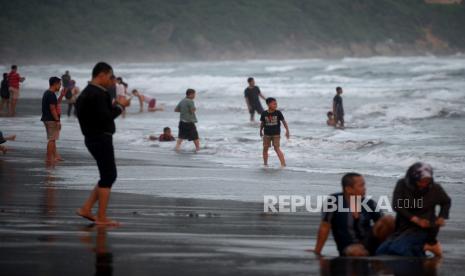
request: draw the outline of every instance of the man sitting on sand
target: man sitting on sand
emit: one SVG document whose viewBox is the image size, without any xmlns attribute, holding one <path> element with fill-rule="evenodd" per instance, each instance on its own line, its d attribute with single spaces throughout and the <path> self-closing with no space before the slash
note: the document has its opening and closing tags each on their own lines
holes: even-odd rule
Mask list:
<svg viewBox="0 0 465 276">
<path fill-rule="evenodd" d="M 139 112 L 143 112 L 144 108 L 144 103 L 147 103 L 148 105 L 147 112 L 163 111 L 163 108 L 156 108 L 156 99 L 145 95 L 139 92 L 138 90 L 134 89 L 131 93 L 139 99 L 140 107 L 140 108 Z"/>
<path fill-rule="evenodd" d="M 439 242 L 436 238 L 440 228 L 445 225 L 445 221 L 449 216 L 449 211 L 451 204 L 451 199 L 440 185 L 435 182 L 433 178 L 433 168 L 428 164 L 419 162 L 412 165 L 407 171 L 406 176 L 398 181 L 393 194 L 393 208 L 396 212 L 396 224 L 395 233 L 385 242 L 380 246 L 376 253 L 378 255 L 395 255 L 415 257 L 425 257 L 425 251 L 429 251 L 438 256 L 442 256 L 442 250 Z M 439 213 L 436 215 L 436 206 L 440 207 Z"/>
<path fill-rule="evenodd" d="M 394 229 L 394 218 L 391 216 L 383 216 L 382 212 L 376 210 L 376 203 L 370 199 L 367 203 L 371 210 L 357 206 L 356 196 L 362 200 L 366 192 L 364 176 L 356 173 L 348 173 L 342 177 L 342 184 L 343 192 L 331 195 L 336 199 L 335 206 L 339 207 L 341 204 L 345 210 L 335 210 L 322 213 L 322 220 L 319 229 L 316 244 L 314 250 L 316 254 L 320 255 L 331 230 L 337 246 L 340 256 L 367 256 L 374 255 L 378 247 Z M 339 200 L 343 200 L 342 205 Z"/>
<path fill-rule="evenodd" d="M 171 133 L 171 129 L 168 127 L 166 127 L 163 129 L 163 133 L 159 136 L 151 135 L 149 136 L 149 140 L 155 141 L 166 142 L 175 141 L 175 138 L 173 137 Z"/>
<path fill-rule="evenodd" d="M 336 121 L 334 117 L 334 113 L 330 111 L 327 114 L 327 125 L 330 126 L 336 127 Z"/>
<path fill-rule="evenodd" d="M 4 136 L 3 137 L 3 133 L 0 130 L 0 144 L 2 144 L 9 140 L 12 141 L 14 141 L 16 139 L 16 135 Z M 0 151 L 4 153 L 2 154 L 6 154 L 7 150 L 7 147 L 2 145 L 0 145 Z"/>
</svg>

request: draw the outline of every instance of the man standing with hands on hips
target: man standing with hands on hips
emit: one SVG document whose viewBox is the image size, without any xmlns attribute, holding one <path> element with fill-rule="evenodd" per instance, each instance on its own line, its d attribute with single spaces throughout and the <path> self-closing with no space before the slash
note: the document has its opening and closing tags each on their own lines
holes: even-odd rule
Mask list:
<svg viewBox="0 0 465 276">
<path fill-rule="evenodd" d="M 85 144 L 87 148 L 96 161 L 100 175 L 100 179 L 88 198 L 80 209 L 77 210 L 77 214 L 82 217 L 95 222 L 98 225 L 117 226 L 119 222 L 111 220 L 106 216 L 106 212 L 110 196 L 111 188 L 117 177 L 112 136 L 115 132 L 115 126 L 114 119 L 119 116 L 130 103 L 130 101 L 123 99 L 118 99 L 113 105 L 111 97 L 108 91 L 114 84 L 114 76 L 112 67 L 108 64 L 104 62 L 99 62 L 94 67 L 92 73 L 92 79 L 78 98 L 76 105 L 77 115 L 82 132 L 85 138 Z M 98 212 L 96 217 L 91 212 L 93 206 L 98 200 Z"/>
</svg>

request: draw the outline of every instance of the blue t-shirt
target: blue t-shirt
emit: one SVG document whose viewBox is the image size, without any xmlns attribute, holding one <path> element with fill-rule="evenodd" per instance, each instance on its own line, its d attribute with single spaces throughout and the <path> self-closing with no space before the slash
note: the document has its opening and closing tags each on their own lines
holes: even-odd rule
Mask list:
<svg viewBox="0 0 465 276">
<path fill-rule="evenodd" d="M 340 255 L 343 255 L 344 249 L 348 246 L 355 243 L 362 243 L 368 239 L 371 232 L 373 224 L 383 215 L 381 211 L 376 212 L 376 203 L 370 199 L 367 204 L 373 212 L 370 212 L 363 207 L 359 215 L 358 220 L 354 218 L 351 212 L 341 212 L 338 210 L 331 212 L 322 212 L 322 221 L 330 223 L 333 236 L 335 240 Z M 336 197 L 336 206 L 338 206 L 339 199 L 343 199 L 343 208 L 349 208 L 349 202 L 343 197 L 343 193 L 336 193 L 331 195 L 332 196 Z"/>
<path fill-rule="evenodd" d="M 54 92 L 48 90 L 44 92 L 42 100 L 42 114 L 41 121 L 55 121 L 55 119 L 52 114 L 50 110 L 50 105 L 57 105 L 57 98 Z"/>
</svg>

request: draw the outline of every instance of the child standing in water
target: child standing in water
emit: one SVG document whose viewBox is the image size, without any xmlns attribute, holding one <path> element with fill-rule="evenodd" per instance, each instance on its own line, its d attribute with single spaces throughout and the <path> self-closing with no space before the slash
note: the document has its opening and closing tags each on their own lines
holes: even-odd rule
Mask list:
<svg viewBox="0 0 465 276">
<path fill-rule="evenodd" d="M 263 137 L 263 155 L 264 165 L 267 166 L 268 164 L 268 151 L 272 143 L 274 148 L 274 149 L 278 156 L 282 167 L 286 166 L 284 155 L 280 149 L 280 126 L 281 122 L 282 122 L 286 130 L 285 134 L 288 140 L 290 136 L 288 126 L 282 113 L 277 109 L 277 102 L 275 98 L 267 98 L 266 103 L 269 109 L 263 112 L 262 112 L 260 120 L 261 121 L 260 130 L 260 136 Z"/>
<path fill-rule="evenodd" d="M 337 93 L 333 99 L 333 112 L 336 125 L 336 127 L 338 123 L 340 128 L 344 128 L 344 111 L 342 95 L 343 91 L 341 87 L 337 87 L 336 89 L 336 93 Z"/>
</svg>

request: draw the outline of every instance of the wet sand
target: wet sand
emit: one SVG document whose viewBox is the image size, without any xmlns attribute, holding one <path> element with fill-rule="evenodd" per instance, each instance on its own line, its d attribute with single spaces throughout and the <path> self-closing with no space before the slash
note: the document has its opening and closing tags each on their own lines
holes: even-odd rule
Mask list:
<svg viewBox="0 0 465 276">
<path fill-rule="evenodd" d="M 5 156 L 0 156 L 0 260 L 2 275 L 319 275 L 369 275 L 384 274 L 407 275 L 460 275 L 465 267 L 463 260 L 465 256 L 463 230 L 459 227 L 447 227 L 439 234 L 446 254 L 442 260 L 427 259 L 370 258 L 360 259 L 338 258 L 333 240 L 329 239 L 324 250 L 328 257 L 318 258 L 306 250 L 314 246 L 320 215 L 308 213 L 283 214 L 271 215 L 263 213 L 263 204 L 243 201 L 195 199 L 189 198 L 184 194 L 180 197 L 167 197 L 113 192 L 111 198 L 109 216 L 118 220 L 123 224 L 119 227 L 97 227 L 76 216 L 74 212 L 86 198 L 93 184 L 87 184 L 88 191 L 65 188 L 66 183 L 83 182 L 87 174 L 94 174 L 95 168 L 87 172 L 94 164 L 86 151 L 73 149 L 59 149 L 67 161 L 53 168 L 47 168 L 44 163 L 44 150 L 35 143 L 20 142 L 7 144 L 12 150 Z M 159 156 L 155 162 L 142 155 L 126 154 L 120 152 L 118 161 L 119 179 L 115 185 L 115 190 L 121 189 L 137 175 L 129 175 L 134 169 L 155 171 L 159 177 L 185 174 L 193 161 L 182 163 L 183 156 L 174 154 Z M 209 181 L 218 181 L 218 177 L 232 181 L 239 176 L 253 180 L 257 173 L 235 168 L 227 168 L 199 161 L 195 165 L 197 178 L 196 185 L 202 185 Z M 284 172 L 281 178 L 292 177 L 296 180 L 306 176 L 301 182 L 325 177 L 316 175 Z M 73 170 L 81 174 L 71 178 L 63 177 L 62 170 Z M 24 107 L 22 109 L 35 114 L 35 108 Z M 239 183 L 235 189 L 247 189 L 243 184 Z M 217 177 L 212 180 L 201 176 L 213 176 Z M 177 189 L 188 188 L 186 184 Z M 154 181 L 156 185 L 165 183 Z"/>
</svg>

